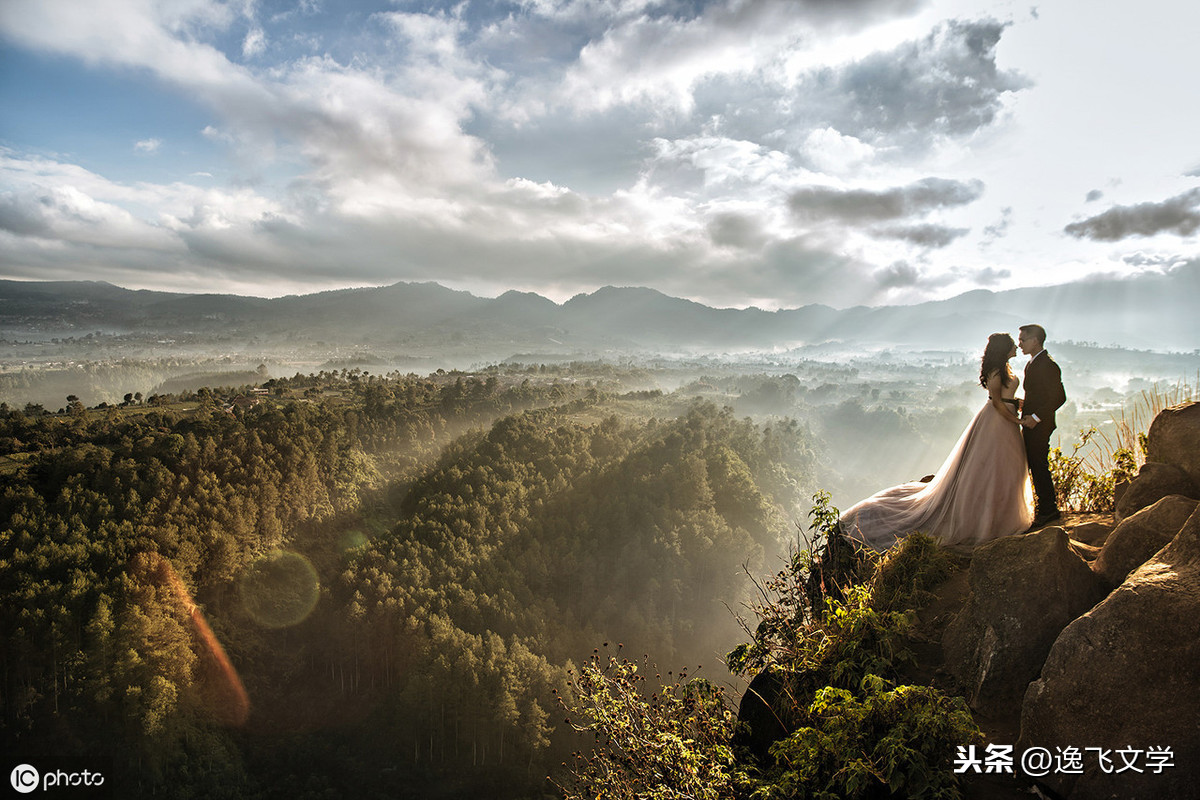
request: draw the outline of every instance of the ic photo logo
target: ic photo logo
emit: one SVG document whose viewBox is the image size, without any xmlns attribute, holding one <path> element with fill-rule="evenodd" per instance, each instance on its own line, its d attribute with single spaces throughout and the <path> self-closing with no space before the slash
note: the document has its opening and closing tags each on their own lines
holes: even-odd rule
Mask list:
<svg viewBox="0 0 1200 800">
<path fill-rule="evenodd" d="M 37 769 L 27 764 L 22 764 L 13 769 L 10 776 L 11 786 L 18 792 L 24 794 L 29 793 L 37 789 L 40 783 L 40 775 Z"/>
<path fill-rule="evenodd" d="M 69 772 L 60 769 L 42 772 L 32 765 L 25 763 L 17 766 L 10 772 L 10 784 L 15 791 L 22 794 L 27 794 L 40 790 L 44 792 L 62 789 L 89 789 L 94 797 L 97 790 L 107 795 L 107 789 L 103 773 L 91 769 Z"/>
</svg>

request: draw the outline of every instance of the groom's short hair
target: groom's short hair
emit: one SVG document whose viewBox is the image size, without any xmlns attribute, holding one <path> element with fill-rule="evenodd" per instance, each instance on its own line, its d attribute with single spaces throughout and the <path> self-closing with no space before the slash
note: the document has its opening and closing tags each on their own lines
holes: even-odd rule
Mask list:
<svg viewBox="0 0 1200 800">
<path fill-rule="evenodd" d="M 1019 327 L 1020 332 L 1025 333 L 1036 339 L 1040 345 L 1044 345 L 1046 338 L 1046 331 L 1041 325 L 1035 324 L 1028 324 Z"/>
</svg>

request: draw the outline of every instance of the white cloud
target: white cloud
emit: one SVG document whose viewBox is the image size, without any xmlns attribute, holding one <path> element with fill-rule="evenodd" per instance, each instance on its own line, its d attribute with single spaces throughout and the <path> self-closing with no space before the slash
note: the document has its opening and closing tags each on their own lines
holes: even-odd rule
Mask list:
<svg viewBox="0 0 1200 800">
<path fill-rule="evenodd" d="M 897 2 L 862 0 L 850 2 L 795 2 L 791 0 L 746 0 L 708 3 L 697 6 L 673 3 L 541 3 L 530 6 L 533 11 L 557 23 L 580 22 L 582 8 L 591 11 L 589 35 L 561 79 L 550 86 L 552 96 L 546 100 L 546 108 L 563 107 L 586 113 L 602 112 L 620 104 L 645 104 L 665 113 L 686 113 L 694 107 L 693 91 L 700 82 L 715 76 L 744 76 L 766 71 L 781 74 L 788 57 L 798 49 L 814 46 L 821 37 L 837 37 L 883 19 L 906 15 L 921 5 L 920 0 Z M 512 24 L 500 26 L 508 38 L 522 39 L 522 33 Z M 534 93 L 541 94 L 546 87 L 537 83 Z"/>
<path fill-rule="evenodd" d="M 77 167 L 42 158 L 22 159 L 7 153 L 0 154 L 0 188 L 0 230 L 42 242 L 35 247 L 40 250 L 48 240 L 68 248 L 86 247 L 87 261 L 120 263 L 131 249 L 186 254 L 186 243 L 179 234 L 199 231 L 220 232 L 249 227 L 273 216 L 283 218 L 291 215 L 278 204 L 248 189 L 233 191 L 200 188 L 186 184 L 121 184 Z"/>
<path fill-rule="evenodd" d="M 760 192 L 768 188 L 779 189 L 791 181 L 796 169 L 787 155 L 754 142 L 710 135 L 703 135 L 684 139 L 672 140 L 658 139 L 654 141 L 655 154 L 648 162 L 646 174 L 658 185 L 666 187 L 672 184 L 688 183 L 690 174 L 707 192 L 722 194 L 740 190 L 753 185 Z"/>
<path fill-rule="evenodd" d="M 856 169 L 873 158 L 875 151 L 873 147 L 852 136 L 844 135 L 833 128 L 827 127 L 812 130 L 804 141 L 803 151 L 808 160 L 820 171 L 835 174 L 843 174 Z"/>
<path fill-rule="evenodd" d="M 1128 182 L 1118 195 L 1108 168 L 1122 148 L 1108 147 L 1084 169 L 1063 147 L 1050 165 L 1039 165 L 1042 149 L 1017 147 L 1048 74 L 1024 66 L 1050 56 L 1029 37 L 1048 21 L 995 22 L 987 0 L 972 0 L 971 8 L 941 0 L 731 0 L 696 4 L 664 0 L 532 0 L 509 6 L 463 3 L 427 13 L 411 2 L 354 10 L 353 25 L 338 33 L 311 27 L 338 8 L 307 5 L 271 15 L 252 0 L 115 0 L 94 6 L 61 0 L 9 0 L 0 5 L 0 34 L 21 48 L 52 52 L 117 76 L 146 76 L 204 108 L 201 136 L 228 162 L 189 161 L 177 171 L 191 183 L 116 180 L 33 150 L 0 151 L 0 236 L 11 271 L 104 270 L 106 275 L 209 272 L 237 285 L 364 283 L 416 278 L 495 288 L 552 286 L 565 294 L 615 282 L 640 283 L 725 305 L 739 298 L 775 298 L 780 305 L 933 296 L 950 286 L 997 285 L 1050 274 L 1048 260 L 1084 275 L 1106 262 L 1135 269 L 1117 234 L 1155 230 L 1168 251 L 1170 235 L 1193 235 L 1195 203 L 1179 173 L 1196 162 L 1176 145 L 1169 190 Z M 181 138 L 165 133 L 170 149 L 150 137 L 133 145 L 160 169 L 185 148 Z M 1104 186 L 1108 218 L 1080 202 L 1095 186 Z M 1041 173 L 1080 173 L 1036 192 Z M 1062 234 L 1073 213 L 1081 220 L 1077 237 Z M 1059 191 L 1070 199 L 1049 206 L 1042 197 Z M 211 176 L 234 174 L 224 187 Z"/>
<path fill-rule="evenodd" d="M 255 27 L 250 30 L 246 35 L 243 41 L 242 50 L 243 57 L 249 59 L 260 55 L 265 52 L 267 45 L 266 37 L 264 32 L 261 28 Z"/>
<path fill-rule="evenodd" d="M 171 249 L 171 237 L 134 216 L 120 206 L 95 199 L 73 186 L 30 187 L 23 191 L 11 191 L 0 194 L 0 230 L 43 242 L 54 242 L 60 246 L 80 245 L 89 247 L 124 248 L 158 251 Z"/>
<path fill-rule="evenodd" d="M 236 143 L 258 160 L 278 154 L 277 146 L 292 148 L 309 161 L 318 180 L 335 183 L 345 176 L 355 178 L 384 171 L 426 187 L 479 179 L 479 169 L 488 167 L 485 147 L 461 131 L 460 122 L 483 92 L 478 78 L 459 74 L 429 63 L 428 56 L 453 59 L 453 19 L 434 20 L 418 31 L 413 15 L 385 16 L 424 50 L 414 54 L 411 63 L 393 72 L 367 66 L 347 66 L 327 57 L 302 58 L 257 74 L 233 63 L 213 46 L 189 37 L 196 30 L 228 26 L 232 17 L 221 4 L 200 2 L 150 9 L 128 0 L 85 11 L 76 4 L 60 0 L 16 1 L 3 18 L 8 32 L 33 45 L 102 63 L 143 68 L 195 95 L 221 116 L 224 125 L 205 128 L 205 135 Z"/>
</svg>

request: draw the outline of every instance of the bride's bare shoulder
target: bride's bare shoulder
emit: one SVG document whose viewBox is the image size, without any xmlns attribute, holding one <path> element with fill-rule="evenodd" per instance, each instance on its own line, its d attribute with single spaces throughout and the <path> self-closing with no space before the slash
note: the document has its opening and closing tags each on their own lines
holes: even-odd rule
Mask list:
<svg viewBox="0 0 1200 800">
<path fill-rule="evenodd" d="M 1000 396 L 1009 397 L 1014 394 L 1019 384 L 1019 379 L 1009 364 L 1005 364 L 1003 367 L 999 367 L 989 372 L 987 378 L 987 387 L 990 393 L 999 392 Z"/>
</svg>

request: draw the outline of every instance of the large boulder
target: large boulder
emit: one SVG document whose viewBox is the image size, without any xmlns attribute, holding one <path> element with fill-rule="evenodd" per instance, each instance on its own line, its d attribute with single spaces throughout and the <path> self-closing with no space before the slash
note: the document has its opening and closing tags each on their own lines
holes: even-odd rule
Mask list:
<svg viewBox="0 0 1200 800">
<path fill-rule="evenodd" d="M 1070 530 L 1069 534 L 1072 539 L 1094 547 L 1102 547 L 1114 528 L 1114 525 L 1096 521 L 1091 521 L 1077 526 Z"/>
<path fill-rule="evenodd" d="M 1200 609 L 1200 513 L 1194 511 L 1177 536 L 1097 606 L 1065 628 L 1052 647 L 1039 678 L 1030 684 L 1024 699 L 1017 753 L 1039 746 L 1057 754 L 1056 748 L 1076 747 L 1084 754 L 1082 775 L 1053 771 L 1039 780 L 1068 800 L 1123 798 L 1157 798 L 1177 800 L 1196 798 L 1200 779 Z M 1155 775 L 1142 756 L 1137 764 L 1144 772 L 1114 770 L 1123 764 L 1116 751 L 1170 747 L 1172 765 Z M 1098 753 L 1083 748 L 1108 748 L 1113 762 L 1111 774 L 1104 772 Z"/>
<path fill-rule="evenodd" d="M 1127 576 L 1171 541 L 1198 506 L 1200 502 L 1180 495 L 1171 495 L 1136 513 L 1121 522 L 1108 537 L 1093 566 L 1094 570 L 1103 577 L 1109 586 L 1115 587 L 1123 582 Z"/>
<path fill-rule="evenodd" d="M 776 742 L 786 737 L 795 727 L 794 700 L 791 695 L 788 677 L 783 673 L 769 669 L 762 671 L 755 676 L 744 693 L 739 705 L 738 716 L 739 725 L 734 737 L 734 747 L 746 751 L 761 764 L 770 764 L 769 748 Z"/>
<path fill-rule="evenodd" d="M 1200 487 L 1200 402 L 1188 402 L 1165 409 L 1155 416 L 1148 431 L 1147 460 L 1175 465 L 1182 468 L 1196 486 Z"/>
<path fill-rule="evenodd" d="M 1119 522 L 1168 496 L 1179 495 L 1200 499 L 1200 495 L 1195 484 L 1182 467 L 1172 464 L 1151 461 L 1147 461 L 1140 469 L 1138 474 L 1117 503 L 1115 516 Z"/>
<path fill-rule="evenodd" d="M 970 594 L 962 610 L 948 627 L 942 643 L 947 668 L 963 688 L 970 705 L 985 715 L 1005 715 L 1020 703 L 1029 682 L 1038 676 L 1047 653 L 1064 627 L 1099 601 L 1105 595 L 1105 587 L 1086 562 L 1070 549 L 1068 536 L 1061 527 L 1049 527 L 1027 535 L 1004 537 L 975 550 L 969 570 Z"/>
</svg>

